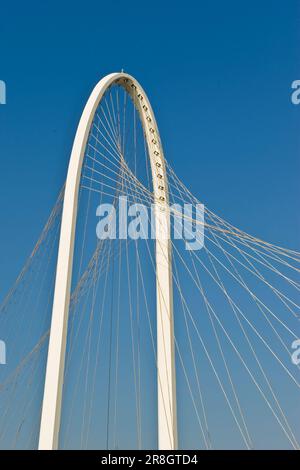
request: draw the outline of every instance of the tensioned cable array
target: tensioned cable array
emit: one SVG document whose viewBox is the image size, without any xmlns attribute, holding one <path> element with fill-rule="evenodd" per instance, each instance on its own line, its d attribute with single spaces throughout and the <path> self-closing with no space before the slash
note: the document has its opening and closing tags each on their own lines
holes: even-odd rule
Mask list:
<svg viewBox="0 0 300 470">
<path fill-rule="evenodd" d="M 235 227 L 205 207 L 203 219 L 198 220 L 193 212 L 187 213 L 178 209 L 186 204 L 196 205 L 201 203 L 178 178 L 170 164 L 166 164 L 172 220 L 176 221 L 181 214 L 186 238 L 193 237 L 197 229 L 204 228 L 204 246 L 199 250 L 186 250 L 185 240 L 179 239 L 178 224 L 172 223 L 173 275 L 179 435 L 180 448 L 252 448 L 276 447 L 299 448 L 299 433 L 294 409 L 299 399 L 299 367 L 291 362 L 292 342 L 299 337 L 299 269 L 300 253 L 266 242 Z M 117 221 L 120 214 L 120 196 L 126 196 L 128 205 L 143 204 L 148 211 L 157 202 L 153 194 L 148 152 L 143 129 L 133 101 L 122 87 L 114 85 L 106 93 L 95 114 L 86 147 L 80 189 L 64 384 L 60 448 L 149 448 L 156 446 L 155 408 L 157 404 L 156 391 L 155 272 L 154 241 L 150 239 L 97 239 L 95 235 L 97 222 L 96 209 L 100 203 L 112 203 Z M 0 371 L 0 448 L 34 448 L 37 444 L 55 273 L 55 263 L 63 198 L 63 189 L 36 246 L 0 309 L 0 338 L 4 337 L 15 360 Z"/>
</svg>

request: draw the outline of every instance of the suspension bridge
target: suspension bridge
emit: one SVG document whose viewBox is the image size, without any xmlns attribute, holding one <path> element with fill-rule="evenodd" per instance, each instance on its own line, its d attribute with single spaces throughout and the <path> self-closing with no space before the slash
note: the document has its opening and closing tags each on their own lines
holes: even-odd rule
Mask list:
<svg viewBox="0 0 300 470">
<path fill-rule="evenodd" d="M 0 307 L 0 337 L 7 346 L 7 364 L 0 367 L 0 449 L 242 449 L 281 448 L 299 449 L 300 429 L 299 365 L 291 360 L 293 342 L 299 338 L 299 252 L 270 243 L 243 231 L 220 217 L 204 205 L 204 216 L 199 220 L 193 211 L 179 211 L 184 207 L 196 207 L 206 202 L 193 195 L 177 175 L 165 156 L 153 110 L 144 90 L 133 77 L 123 72 L 107 75 L 96 85 L 85 106 L 75 135 L 66 181 L 32 252 Z M 136 224 L 136 237 L 96 237 L 97 209 L 101 203 L 113 208 L 118 220 L 122 217 L 120 202 L 123 198 L 141 212 L 143 207 L 153 211 L 155 224 L 154 237 L 146 236 Z M 187 249 L 186 240 L 192 240 L 200 227 L 204 232 L 204 243 L 200 250 Z"/>
</svg>

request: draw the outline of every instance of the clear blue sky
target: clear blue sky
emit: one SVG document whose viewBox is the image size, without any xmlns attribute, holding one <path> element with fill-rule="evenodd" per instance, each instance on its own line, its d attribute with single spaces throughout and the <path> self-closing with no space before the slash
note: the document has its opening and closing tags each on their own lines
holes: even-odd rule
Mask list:
<svg viewBox="0 0 300 470">
<path fill-rule="evenodd" d="M 7 84 L 7 104 L 0 107 L 0 209 L 1 213 L 0 252 L 0 292 L 1 298 L 13 282 L 35 242 L 64 181 L 73 138 L 82 109 L 93 86 L 103 75 L 122 69 L 136 77 L 147 91 L 157 117 L 166 156 L 181 179 L 210 209 L 244 230 L 279 245 L 300 250 L 299 233 L 300 107 L 291 103 L 291 83 L 300 77 L 300 12 L 299 1 L 284 2 L 277 0 L 242 2 L 235 0 L 208 2 L 201 1 L 173 2 L 152 1 L 110 2 L 99 1 L 71 2 L 48 2 L 29 1 L 17 4 L 6 2 L 1 4 L 0 57 L 0 78 Z"/>
<path fill-rule="evenodd" d="M 257 1 L 247 3 L 236 1 L 218 2 L 135 2 L 125 3 L 117 0 L 113 2 L 20 2 L 17 7 L 9 2 L 2 3 L 0 41 L 1 47 L 0 78 L 7 82 L 7 106 L 0 106 L 0 150 L 1 166 L 0 179 L 1 197 L 0 294 L 4 294 L 18 272 L 38 235 L 65 177 L 73 137 L 82 108 L 93 85 L 105 74 L 123 68 L 138 79 L 148 92 L 157 116 L 167 157 L 183 180 L 201 200 L 213 210 L 245 230 L 282 245 L 299 248 L 299 179 L 300 108 L 290 103 L 290 86 L 292 81 L 299 78 L 299 43 L 300 19 L 299 2 Z"/>
</svg>

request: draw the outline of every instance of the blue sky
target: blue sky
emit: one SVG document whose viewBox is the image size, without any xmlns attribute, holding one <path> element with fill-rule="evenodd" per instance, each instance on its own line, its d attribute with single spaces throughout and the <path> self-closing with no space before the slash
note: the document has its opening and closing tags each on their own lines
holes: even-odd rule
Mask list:
<svg viewBox="0 0 300 470">
<path fill-rule="evenodd" d="M 299 250 L 299 233 L 300 107 L 291 103 L 291 83 L 300 77 L 300 58 L 299 54 L 300 16 L 299 1 L 291 0 L 288 4 L 281 1 L 223 2 L 188 1 L 183 3 L 154 1 L 148 2 L 105 2 L 88 0 L 84 2 L 44 2 L 30 1 L 16 5 L 7 2 L 1 6 L 0 55 L 0 78 L 7 84 L 7 104 L 0 107 L 0 205 L 1 217 L 0 248 L 0 294 L 2 298 L 16 277 L 39 234 L 65 178 L 73 138 L 82 109 L 93 86 L 105 74 L 123 69 L 137 78 L 148 93 L 158 121 L 166 157 L 182 180 L 211 210 L 245 231 L 276 244 Z"/>
<path fill-rule="evenodd" d="M 201 200 L 213 210 L 239 227 L 284 246 L 299 247 L 298 186 L 299 162 L 299 107 L 291 105 L 291 82 L 299 77 L 299 10 L 297 1 L 291 1 L 287 5 L 279 1 L 253 2 L 247 4 L 236 1 L 220 2 L 188 2 L 183 5 L 172 2 L 131 2 L 130 6 L 118 0 L 112 3 L 95 1 L 79 2 L 27 2 L 16 7 L 6 2 L 1 7 L 1 79 L 7 82 L 7 105 L 0 107 L 1 170 L 0 177 L 1 196 L 0 203 L 2 224 L 0 252 L 2 273 L 0 291 L 3 295 L 15 277 L 38 235 L 65 177 L 72 141 L 82 108 L 94 84 L 105 74 L 123 68 L 137 78 L 148 92 L 156 113 L 167 157 L 183 180 Z"/>
</svg>

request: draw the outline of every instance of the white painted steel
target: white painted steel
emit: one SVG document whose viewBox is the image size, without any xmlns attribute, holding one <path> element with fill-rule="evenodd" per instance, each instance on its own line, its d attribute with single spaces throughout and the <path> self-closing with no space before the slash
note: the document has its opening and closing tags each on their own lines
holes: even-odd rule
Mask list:
<svg viewBox="0 0 300 470">
<path fill-rule="evenodd" d="M 75 233 L 80 179 L 87 140 L 96 109 L 108 87 L 116 83 L 124 88 L 131 96 L 139 113 L 145 134 L 151 165 L 154 195 L 156 203 L 155 215 L 156 219 L 156 275 L 157 297 L 157 370 L 158 392 L 158 447 L 163 450 L 172 450 L 177 448 L 176 390 L 175 375 L 172 276 L 170 230 L 170 214 L 168 208 L 168 189 L 164 157 L 156 121 L 149 101 L 143 89 L 133 77 L 124 73 L 113 73 L 101 79 L 90 95 L 83 112 L 76 132 L 69 164 L 65 190 L 60 236 L 50 334 L 39 440 L 39 449 L 57 449 L 59 435 L 67 333 Z"/>
</svg>

